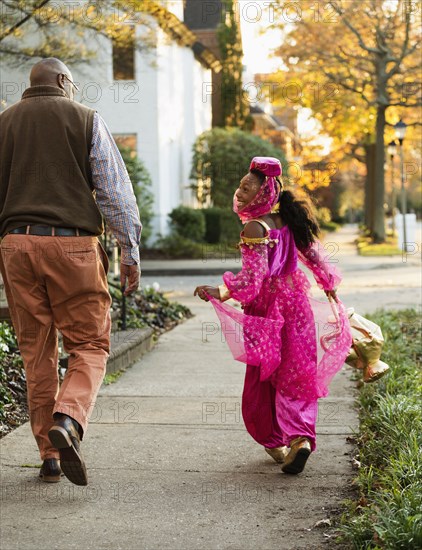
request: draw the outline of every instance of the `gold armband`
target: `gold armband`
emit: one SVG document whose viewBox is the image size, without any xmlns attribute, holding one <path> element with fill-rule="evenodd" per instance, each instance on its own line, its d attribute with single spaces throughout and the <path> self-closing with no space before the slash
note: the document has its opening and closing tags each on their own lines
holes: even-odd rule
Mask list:
<svg viewBox="0 0 422 550">
<path fill-rule="evenodd" d="M 225 301 L 231 298 L 230 293 L 230 292 L 226 285 L 224 284 L 222 284 L 218 286 L 220 298 L 220 301 L 224 302 Z"/>
<path fill-rule="evenodd" d="M 272 248 L 280 241 L 277 239 L 272 239 L 268 237 L 270 236 L 255 238 L 251 238 L 245 237 L 241 234 L 241 239 L 239 243 L 238 242 L 238 247 L 242 246 L 243 245 L 248 247 L 251 249 L 256 245 L 263 245 L 261 244 L 269 245 L 270 248 Z"/>
</svg>

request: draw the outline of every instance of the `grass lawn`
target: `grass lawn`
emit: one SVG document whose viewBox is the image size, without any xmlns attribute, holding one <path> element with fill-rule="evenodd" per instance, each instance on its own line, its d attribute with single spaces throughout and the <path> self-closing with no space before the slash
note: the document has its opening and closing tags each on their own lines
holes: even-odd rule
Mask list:
<svg viewBox="0 0 422 550">
<path fill-rule="evenodd" d="M 392 312 L 378 311 L 369 317 L 381 326 L 386 341 L 382 359 L 390 365 L 390 372 L 377 383 L 362 386 L 358 399 L 360 422 L 360 432 L 358 436 L 358 460 L 360 466 L 355 483 L 359 492 L 358 501 L 348 502 L 349 510 L 343 515 L 340 529 L 344 539 L 355 549 L 411 549 L 422 548 L 422 423 L 421 400 L 422 392 L 421 369 L 421 316 L 414 309 Z"/>
<path fill-rule="evenodd" d="M 387 236 L 385 242 L 377 244 L 372 243 L 370 237 L 361 236 L 357 240 L 357 245 L 359 254 L 363 256 L 387 256 L 402 255 L 402 250 L 398 246 L 398 242 L 397 237 Z"/>
</svg>

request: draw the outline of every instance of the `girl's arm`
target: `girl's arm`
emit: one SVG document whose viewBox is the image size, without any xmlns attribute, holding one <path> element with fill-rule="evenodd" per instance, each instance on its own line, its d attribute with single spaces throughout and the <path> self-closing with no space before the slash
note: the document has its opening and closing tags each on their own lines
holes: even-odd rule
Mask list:
<svg viewBox="0 0 422 550">
<path fill-rule="evenodd" d="M 334 291 L 341 281 L 342 277 L 337 267 L 329 260 L 329 254 L 325 252 L 321 243 L 318 241 L 309 246 L 305 251 L 298 250 L 298 258 L 303 264 L 311 270 L 318 285 L 321 288 L 325 291 Z"/>
<path fill-rule="evenodd" d="M 268 245 L 270 241 L 266 230 L 258 222 L 251 222 L 246 225 L 244 230 L 241 235 L 240 247 L 242 258 L 242 270 L 236 275 L 230 272 L 225 272 L 223 276 L 224 285 L 219 286 L 220 295 L 220 299 L 224 301 L 229 298 L 233 298 L 243 304 L 247 304 L 256 298 L 260 291 L 264 279 L 268 273 Z"/>
<path fill-rule="evenodd" d="M 207 295 L 223 301 L 233 298 L 245 305 L 252 301 L 258 294 L 262 286 L 263 281 L 268 272 L 268 246 L 271 241 L 269 237 L 269 232 L 265 230 L 261 224 L 251 220 L 246 226 L 244 230 L 241 234 L 241 240 L 239 244 L 241 250 L 242 260 L 242 270 L 236 275 L 230 272 L 225 272 L 223 276 L 224 283 L 217 288 L 205 285 L 196 288 L 194 294 L 199 296 L 203 300 L 208 301 Z"/>
<path fill-rule="evenodd" d="M 261 244 L 255 243 L 252 248 L 245 244 L 241 244 L 242 264 L 242 270 L 236 275 L 230 272 L 225 272 L 223 276 L 224 285 L 219 286 L 220 296 L 223 301 L 229 298 L 233 298 L 243 304 L 246 304 L 254 300 L 259 293 L 264 279 L 268 272 L 268 249 L 266 244 Z"/>
</svg>

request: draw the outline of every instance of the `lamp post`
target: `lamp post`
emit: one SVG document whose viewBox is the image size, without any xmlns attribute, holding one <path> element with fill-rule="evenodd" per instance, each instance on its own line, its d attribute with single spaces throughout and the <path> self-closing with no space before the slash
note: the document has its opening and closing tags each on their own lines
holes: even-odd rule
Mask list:
<svg viewBox="0 0 422 550">
<path fill-rule="evenodd" d="M 404 138 L 406 133 L 407 126 L 401 119 L 394 127 L 396 135 L 400 145 L 400 153 L 401 175 L 401 203 L 403 222 L 403 248 L 404 252 L 407 252 L 407 246 L 406 223 L 406 212 L 407 208 L 406 201 L 406 192 L 405 187 L 404 168 L 403 145 Z"/>
<path fill-rule="evenodd" d="M 394 174 L 394 158 L 397 152 L 396 142 L 394 140 L 389 143 L 387 147 L 387 151 L 390 156 L 391 168 L 391 200 L 392 222 L 392 232 L 394 238 L 395 230 L 395 215 L 396 199 L 395 195 Z"/>
</svg>

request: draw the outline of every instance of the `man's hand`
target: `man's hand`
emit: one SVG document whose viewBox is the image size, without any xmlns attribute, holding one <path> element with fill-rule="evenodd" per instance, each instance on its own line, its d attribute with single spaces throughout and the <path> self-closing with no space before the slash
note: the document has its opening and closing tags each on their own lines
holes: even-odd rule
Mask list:
<svg viewBox="0 0 422 550">
<path fill-rule="evenodd" d="M 133 293 L 138 289 L 140 280 L 140 270 L 138 265 L 128 265 L 121 263 L 120 266 L 120 278 L 121 288 L 124 289 L 124 295 L 127 296 Z"/>
<path fill-rule="evenodd" d="M 194 296 L 198 295 L 200 299 L 204 300 L 204 301 L 208 302 L 210 300 L 207 298 L 207 294 L 216 299 L 220 299 L 219 289 L 211 286 L 205 285 L 204 285 L 196 287 L 194 292 Z"/>
</svg>

